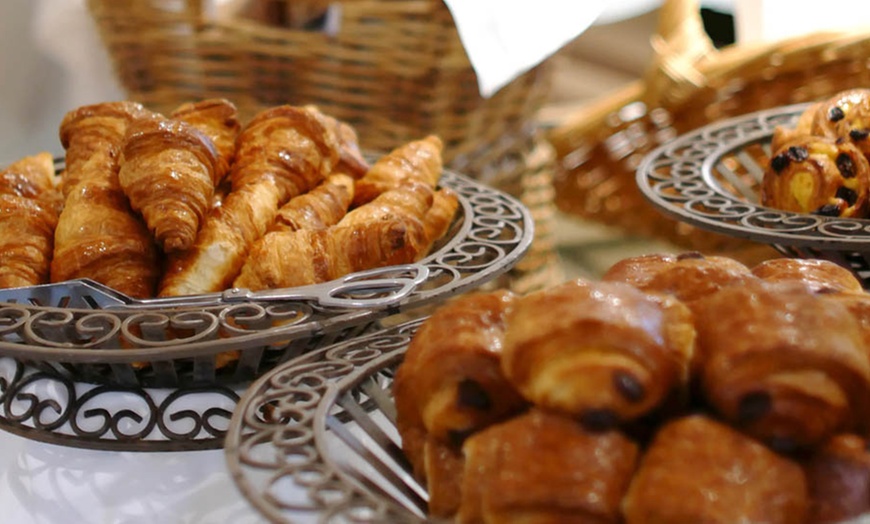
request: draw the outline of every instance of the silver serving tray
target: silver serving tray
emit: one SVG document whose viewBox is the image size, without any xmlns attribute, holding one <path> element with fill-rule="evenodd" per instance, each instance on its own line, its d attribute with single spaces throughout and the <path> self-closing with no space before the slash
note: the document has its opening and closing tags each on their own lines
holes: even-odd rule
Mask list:
<svg viewBox="0 0 870 524">
<path fill-rule="evenodd" d="M 96 288 L 89 282 L 12 290 L 0 307 L 0 428 L 36 439 L 70 446 L 125 450 L 173 450 L 221 447 L 231 412 L 241 391 L 263 373 L 306 352 L 365 334 L 386 324 L 421 316 L 425 309 L 452 296 L 484 285 L 509 271 L 529 249 L 534 233 L 533 219 L 527 208 L 513 197 L 460 174 L 445 171 L 440 182 L 459 194 L 460 208 L 448 234 L 419 264 L 393 266 L 306 288 L 285 289 L 250 295 L 238 289 L 206 296 L 138 301 L 115 296 L 96 285 L 100 298 L 86 295 Z M 217 359 L 224 351 L 238 351 L 230 365 L 219 366 Z"/>
<path fill-rule="evenodd" d="M 774 129 L 778 126 L 793 128 L 799 116 L 809 104 L 796 104 L 748 114 L 708 125 L 681 136 L 649 153 L 638 167 L 636 180 L 643 195 L 663 214 L 701 229 L 770 245 L 787 256 L 830 260 L 852 270 L 866 288 L 870 288 L 870 219 L 828 217 L 784 211 L 760 205 L 760 185 L 766 165 L 771 156 L 770 143 Z"/>
</svg>

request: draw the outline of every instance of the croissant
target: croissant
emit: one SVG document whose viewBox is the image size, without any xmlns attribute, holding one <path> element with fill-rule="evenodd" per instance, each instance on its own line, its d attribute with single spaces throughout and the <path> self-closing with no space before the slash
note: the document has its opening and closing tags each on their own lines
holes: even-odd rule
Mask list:
<svg viewBox="0 0 870 524">
<path fill-rule="evenodd" d="M 60 199 L 52 155 L 45 152 L 36 155 L 23 158 L 11 164 L 0 172 L 0 288 L 18 287 L 48 283 L 53 244 L 54 233 L 60 210 Z"/>
<path fill-rule="evenodd" d="M 426 240 L 423 219 L 432 202 L 432 190 L 427 184 L 410 184 L 384 193 L 374 200 L 349 212 L 338 224 L 322 230 L 279 231 L 266 236 L 252 249 L 243 273 L 235 280 L 234 285 L 254 290 L 293 287 L 329 281 L 354 272 L 380 267 L 413 262 L 425 255 Z"/>
<path fill-rule="evenodd" d="M 622 259 L 609 268 L 602 277 L 602 281 L 623 282 L 645 291 L 668 294 L 688 303 L 728 286 L 741 284 L 756 279 L 747 266 L 729 257 L 717 256 L 706 256 L 696 252 L 689 252 L 678 255 L 660 254 L 644 255 Z"/>
<path fill-rule="evenodd" d="M 769 282 L 792 282 L 805 285 L 809 291 L 814 293 L 827 292 L 863 293 L 864 291 L 861 283 L 851 271 L 831 261 L 819 259 L 776 258 L 763 261 L 753 267 L 751 271 L 757 277 Z"/>
<path fill-rule="evenodd" d="M 101 162 L 100 167 L 92 167 L 87 173 L 104 173 L 117 171 L 117 161 L 128 125 L 137 118 L 150 117 L 154 115 L 140 104 L 134 102 L 122 101 L 82 106 L 65 114 L 59 129 L 60 141 L 65 150 L 65 169 L 61 183 L 64 197 L 79 183 L 83 165 L 89 163 Z"/>
<path fill-rule="evenodd" d="M 538 406 L 576 416 L 591 427 L 607 427 L 643 416 L 684 392 L 688 384 L 689 368 L 694 349 L 694 330 L 689 309 L 674 297 L 650 295 L 624 283 L 574 280 L 517 298 L 508 316 L 502 360 L 504 375 L 529 400 Z"/>
<path fill-rule="evenodd" d="M 620 504 L 629 484 L 637 462 L 638 446 L 618 431 L 590 432 L 570 418 L 533 409 L 527 413 L 487 428 L 468 438 L 463 446 L 465 464 L 461 492 L 462 499 L 457 520 L 461 523 L 496 522 L 587 523 L 621 523 Z"/>
<path fill-rule="evenodd" d="M 156 281 L 159 276 L 156 247 L 146 226 L 131 209 L 118 180 L 118 157 L 127 126 L 137 119 L 151 116 L 137 104 L 120 102 L 87 106 L 67 113 L 62 122 L 60 132 L 67 156 L 67 165 L 63 185 L 65 196 L 64 207 L 59 216 L 54 239 L 54 254 L 50 268 L 50 281 L 57 282 L 77 278 L 90 278 L 132 297 L 142 298 L 153 296 Z"/>
<path fill-rule="evenodd" d="M 320 183 L 337 165 L 339 158 L 339 147 L 338 140 L 333 131 L 323 120 L 319 113 L 295 106 L 281 105 L 261 111 L 244 127 L 237 138 L 235 161 L 229 174 L 233 191 L 246 185 L 273 181 L 278 189 L 278 200 L 281 206 L 292 198 L 308 191 Z"/>
<path fill-rule="evenodd" d="M 183 103 L 170 114 L 172 118 L 189 124 L 204 134 L 212 142 L 217 153 L 214 175 L 214 185 L 218 185 L 228 171 L 233 162 L 235 151 L 235 140 L 241 129 L 236 106 L 226 99 L 216 98 L 193 102 Z"/>
<path fill-rule="evenodd" d="M 429 496 L 428 505 L 428 514 L 434 517 L 446 518 L 454 515 L 460 506 L 461 496 L 461 485 L 463 476 L 464 460 L 461 448 L 455 444 L 442 442 L 430 436 L 426 436 L 423 446 L 423 464 L 425 475 L 426 490 Z"/>
<path fill-rule="evenodd" d="M 396 424 L 405 450 L 418 476 L 423 476 L 422 443 L 426 436 L 457 446 L 471 433 L 515 413 L 524 407 L 525 402 L 502 375 L 500 362 L 506 314 L 516 296 L 505 289 L 486 292 L 476 292 L 454 298 L 438 308 L 418 330 L 408 347 L 403 361 L 396 373 L 392 388 L 396 407 Z"/>
<path fill-rule="evenodd" d="M 440 178 L 443 166 L 442 155 L 443 143 L 437 136 L 431 135 L 423 139 L 409 142 L 395 149 L 379 159 L 357 183 L 353 205 L 358 206 L 369 202 L 382 193 L 398 187 L 411 180 L 424 183 L 434 188 Z"/>
<path fill-rule="evenodd" d="M 735 430 L 704 415 L 693 415 L 667 422 L 659 431 L 644 455 L 623 500 L 623 511 L 626 524 L 730 524 L 740 522 L 763 522 L 771 524 L 801 524 L 805 523 L 807 487 L 803 472 L 798 464 L 771 451 L 761 444 Z"/>
<path fill-rule="evenodd" d="M 828 441 L 808 459 L 805 468 L 809 494 L 809 517 L 806 521 L 817 524 L 842 522 L 870 512 L 870 456 L 867 440 L 854 434 L 842 434 L 835 436 Z"/>
<path fill-rule="evenodd" d="M 425 253 L 429 253 L 436 242 L 445 236 L 451 225 L 454 217 L 459 206 L 459 199 L 457 194 L 449 188 L 443 187 L 434 193 L 432 204 L 424 216 L 423 223 L 425 230 L 425 245 L 421 248 L 421 252 Z"/>
<path fill-rule="evenodd" d="M 218 155 L 211 140 L 195 128 L 181 121 L 161 118 L 139 119 L 128 127 L 120 162 L 119 181 L 134 210 L 140 213 L 159 246 L 167 253 L 189 249 L 193 243 L 202 221 L 210 208 L 214 194 Z"/>
<path fill-rule="evenodd" d="M 292 198 L 307 192 L 325 179 L 338 159 L 337 143 L 334 134 L 322 125 L 319 119 L 309 111 L 291 106 L 278 106 L 259 113 L 242 131 L 237 140 L 236 159 L 229 176 L 233 188 L 220 205 L 207 215 L 192 248 L 169 258 L 166 270 L 159 286 L 159 296 L 172 296 L 213 292 L 228 288 L 238 275 L 251 248 L 273 222 L 280 207 Z"/>
<path fill-rule="evenodd" d="M 323 113 L 313 105 L 306 105 L 305 108 L 309 110 L 319 117 L 326 127 L 332 129 L 338 140 L 339 144 L 339 160 L 335 170 L 341 173 L 345 173 L 355 179 L 362 177 L 369 169 L 369 164 L 361 152 L 357 134 L 353 127 L 346 123 Z"/>
<path fill-rule="evenodd" d="M 278 211 L 275 221 L 269 228 L 267 233 L 277 231 L 294 231 L 302 229 L 324 229 L 339 222 L 346 214 L 353 198 L 354 182 L 350 176 L 342 174 L 332 174 L 324 182 L 308 193 L 293 198 Z"/>
<path fill-rule="evenodd" d="M 806 135 L 798 137 L 785 143 L 773 156 L 764 172 L 761 188 L 761 200 L 764 205 L 788 211 L 836 217 L 859 217 L 864 215 L 867 209 L 868 188 L 870 188 L 870 165 L 860 150 L 851 143 L 828 137 Z"/>
<path fill-rule="evenodd" d="M 735 426 L 783 451 L 816 445 L 835 433 L 854 429 L 865 420 L 870 389 L 870 365 L 859 325 L 844 305 L 823 298 L 828 295 L 812 295 L 803 286 L 760 282 L 753 285 L 727 287 L 694 303 L 693 309 L 698 338 L 699 367 L 704 395 L 714 409 Z"/>
</svg>

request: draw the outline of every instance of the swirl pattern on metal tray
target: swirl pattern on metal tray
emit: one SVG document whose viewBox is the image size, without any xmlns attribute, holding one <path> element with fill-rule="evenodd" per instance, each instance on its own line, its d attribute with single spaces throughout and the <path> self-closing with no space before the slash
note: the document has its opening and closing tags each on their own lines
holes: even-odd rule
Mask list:
<svg viewBox="0 0 870 524">
<path fill-rule="evenodd" d="M 13 433 L 49 443 L 105 450 L 154 451 L 217 448 L 221 446 L 233 411 L 240 395 L 231 388 L 215 385 L 169 390 L 155 390 L 143 388 L 78 383 L 53 370 L 26 365 L 16 359 L 0 358 L 0 426 Z"/>
<path fill-rule="evenodd" d="M 57 293 L 38 295 L 51 303 L 40 303 L 33 295 L 0 304 L 0 356 L 39 361 L 78 380 L 125 386 L 169 386 L 216 381 L 235 383 L 255 378 L 262 371 L 301 352 L 315 347 L 331 334 L 348 334 L 351 328 L 364 329 L 378 319 L 439 300 L 483 284 L 510 270 L 528 249 L 534 233 L 533 221 L 527 209 L 513 197 L 449 170 L 442 175 L 441 185 L 453 189 L 460 197 L 460 208 L 448 234 L 429 256 L 416 265 L 420 271 L 398 267 L 378 275 L 379 284 L 409 280 L 423 273 L 422 284 L 398 289 L 357 286 L 364 306 L 350 307 L 331 292 L 353 291 L 332 282 L 311 298 L 270 300 L 262 299 L 162 307 L 160 299 L 144 304 L 99 309 L 63 306 L 74 299 L 76 304 L 96 303 L 86 297 L 71 298 Z M 238 352 L 237 359 L 229 368 L 218 365 L 221 354 L 230 351 Z"/>
<path fill-rule="evenodd" d="M 797 247 L 816 250 L 820 253 L 866 251 L 870 240 L 870 220 L 827 217 L 789 212 L 764 206 L 759 203 L 759 190 L 765 167 L 770 157 L 770 141 L 776 126 L 793 127 L 807 104 L 798 104 L 749 114 L 709 125 L 684 135 L 650 153 L 641 164 L 637 173 L 638 186 L 651 203 L 667 215 L 700 228 L 769 244 L 786 249 Z M 841 262 L 843 256 L 838 254 L 827 257 Z"/>
<path fill-rule="evenodd" d="M 423 520 L 426 492 L 410 478 L 396 439 L 383 433 L 393 428 L 394 410 L 388 393 L 395 367 L 422 320 L 415 320 L 366 337 L 309 353 L 273 370 L 250 387 L 243 396 L 231 421 L 225 443 L 228 465 L 239 488 L 258 511 L 274 522 L 290 522 L 300 518 L 315 518 L 319 521 L 409 522 Z M 378 485 L 397 488 L 395 493 L 383 493 L 371 480 L 378 477 L 384 480 Z M 376 417 L 384 417 L 389 422 L 378 424 Z"/>
</svg>

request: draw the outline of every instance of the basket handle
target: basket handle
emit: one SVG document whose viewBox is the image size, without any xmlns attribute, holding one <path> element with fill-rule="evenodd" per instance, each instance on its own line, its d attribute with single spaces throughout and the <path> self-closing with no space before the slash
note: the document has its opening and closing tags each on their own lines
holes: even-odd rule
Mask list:
<svg viewBox="0 0 870 524">
<path fill-rule="evenodd" d="M 647 102 L 656 105 L 666 104 L 683 97 L 692 91 L 705 85 L 707 79 L 698 66 L 703 62 L 708 62 L 714 59 L 718 52 L 704 29 L 698 0 L 664 0 L 660 9 L 657 30 L 650 40 L 653 53 L 652 61 L 644 76 L 646 87 L 645 97 Z"/>
</svg>

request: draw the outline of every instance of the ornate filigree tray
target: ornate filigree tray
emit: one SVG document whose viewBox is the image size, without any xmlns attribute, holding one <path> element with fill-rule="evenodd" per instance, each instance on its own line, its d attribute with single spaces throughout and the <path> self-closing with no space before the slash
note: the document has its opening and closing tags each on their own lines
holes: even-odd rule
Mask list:
<svg viewBox="0 0 870 524">
<path fill-rule="evenodd" d="M 236 485 L 256 509 L 272 522 L 425 522 L 428 495 L 414 479 L 400 448 L 400 440 L 395 429 L 395 413 L 390 389 L 394 372 L 422 320 L 415 320 L 377 333 L 309 353 L 273 370 L 254 383 L 243 396 L 231 420 L 225 443 L 227 463 Z"/>
<path fill-rule="evenodd" d="M 332 522 L 413 523 L 433 522 L 427 516 L 428 493 L 411 475 L 411 466 L 404 457 L 395 423 L 395 410 L 391 389 L 394 375 L 412 338 L 425 319 L 418 319 L 372 334 L 309 353 L 274 369 L 256 381 L 243 395 L 231 420 L 225 442 L 225 455 L 229 471 L 242 494 L 260 514 L 273 523 Z M 870 524 L 869 513 L 840 524 Z"/>
<path fill-rule="evenodd" d="M 860 278 L 865 288 L 870 287 L 870 220 L 864 219 L 830 217 L 790 212 L 760 205 L 760 185 L 766 165 L 771 157 L 770 142 L 775 126 L 793 127 L 807 104 L 798 104 L 753 113 L 711 124 L 681 136 L 651 152 L 640 165 L 637 172 L 637 184 L 650 202 L 666 215 L 699 228 L 771 245 L 783 254 L 795 257 L 828 259 L 850 269 Z"/>
<path fill-rule="evenodd" d="M 185 298 L 186 302 L 164 299 L 105 303 L 101 288 L 91 297 L 92 282 L 69 282 L 61 291 L 36 287 L 0 293 L 0 364 L 0 402 L 0 428 L 51 442 L 104 449 L 195 449 L 220 446 L 237 396 L 254 378 L 284 362 L 313 349 L 356 336 L 378 327 L 386 318 L 407 315 L 463 291 L 484 285 L 512 268 L 532 244 L 533 220 L 527 209 L 513 197 L 454 172 L 445 172 L 440 183 L 457 191 L 461 206 L 446 238 L 421 263 L 376 270 L 310 288 L 285 289 L 253 296 L 234 290 L 207 296 Z M 231 351 L 232 359 L 220 360 Z"/>
</svg>

